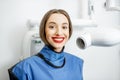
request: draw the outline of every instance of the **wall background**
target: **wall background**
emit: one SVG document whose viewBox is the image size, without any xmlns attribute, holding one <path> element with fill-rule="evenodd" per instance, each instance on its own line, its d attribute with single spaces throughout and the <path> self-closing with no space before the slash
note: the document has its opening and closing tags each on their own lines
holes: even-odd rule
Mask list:
<svg viewBox="0 0 120 80">
<path fill-rule="evenodd" d="M 22 54 L 22 43 L 24 36 L 28 30 L 28 28 L 26 25 L 27 20 L 32 19 L 30 20 L 35 20 L 38 22 L 40 21 L 44 13 L 48 10 L 52 8 L 63 8 L 67 10 L 72 18 L 86 18 L 86 13 L 82 12 L 86 9 L 83 9 L 80 5 L 85 6 L 81 3 L 85 0 L 79 0 L 73 1 L 75 0 L 69 0 L 69 6 L 67 0 L 57 1 L 59 0 L 44 0 L 44 3 L 43 0 L 0 0 L 0 56 L 1 54 L 0 63 L 0 80 L 9 80 L 7 69 L 19 61 L 20 57 Z M 111 47 L 97 47 L 93 46 L 88 48 L 84 50 L 79 49 L 76 45 L 75 42 L 76 37 L 78 36 L 79 30 L 76 28 L 74 31 L 74 33 L 71 39 L 67 44 L 66 47 L 66 51 L 67 51 L 84 59 L 84 80 L 120 80 L 120 45 L 118 45 Z M 120 29 L 120 19 L 120 12 L 114 11 L 106 11 L 104 7 L 104 4 L 105 0 L 92 0 L 94 1 L 95 9 L 94 16 L 97 22 L 99 28 L 100 27 L 113 27 L 118 28 Z"/>
</svg>

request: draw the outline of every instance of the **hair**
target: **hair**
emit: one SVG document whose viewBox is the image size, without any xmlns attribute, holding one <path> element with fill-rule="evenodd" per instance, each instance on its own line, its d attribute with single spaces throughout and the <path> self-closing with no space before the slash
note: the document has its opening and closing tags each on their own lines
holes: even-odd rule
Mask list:
<svg viewBox="0 0 120 80">
<path fill-rule="evenodd" d="M 64 14 L 62 15 L 66 16 L 67 20 L 68 18 L 69 26 L 69 39 L 71 37 L 73 29 L 72 28 L 72 23 L 69 15 L 65 10 L 59 9 L 51 9 L 53 10 L 49 10 L 43 17 L 40 24 L 39 33 L 40 37 L 45 44 L 49 45 L 49 44 L 46 38 L 45 28 L 46 24 L 47 21 L 52 14 L 57 13 Z"/>
</svg>

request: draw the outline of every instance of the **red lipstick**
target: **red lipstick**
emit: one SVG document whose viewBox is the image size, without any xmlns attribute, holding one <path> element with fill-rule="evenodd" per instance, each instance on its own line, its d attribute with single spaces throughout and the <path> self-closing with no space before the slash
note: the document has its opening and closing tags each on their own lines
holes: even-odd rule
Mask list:
<svg viewBox="0 0 120 80">
<path fill-rule="evenodd" d="M 52 37 L 53 41 L 56 43 L 62 43 L 64 41 L 64 37 L 56 36 L 57 37 Z"/>
</svg>

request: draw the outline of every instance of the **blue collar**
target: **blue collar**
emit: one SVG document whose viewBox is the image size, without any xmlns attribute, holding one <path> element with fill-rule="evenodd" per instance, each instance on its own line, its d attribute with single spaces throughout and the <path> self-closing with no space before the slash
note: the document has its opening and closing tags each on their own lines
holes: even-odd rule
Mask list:
<svg viewBox="0 0 120 80">
<path fill-rule="evenodd" d="M 64 59 L 64 52 L 63 51 L 59 52 L 55 52 L 54 50 L 47 46 L 44 46 L 42 50 L 40 52 L 46 59 L 47 60 L 51 61 L 55 61 L 59 60 Z"/>
<path fill-rule="evenodd" d="M 56 52 L 51 48 L 47 46 L 44 46 L 42 50 L 41 49 L 40 54 L 42 54 L 46 60 L 50 62 L 51 63 L 56 66 L 60 66 L 64 64 L 65 57 L 64 56 L 65 52 L 64 54 L 63 50 L 60 52 Z"/>
</svg>

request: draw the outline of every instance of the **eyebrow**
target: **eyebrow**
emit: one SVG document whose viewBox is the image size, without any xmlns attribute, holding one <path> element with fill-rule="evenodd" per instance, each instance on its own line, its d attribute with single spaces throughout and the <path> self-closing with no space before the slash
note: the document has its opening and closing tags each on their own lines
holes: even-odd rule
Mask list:
<svg viewBox="0 0 120 80">
<path fill-rule="evenodd" d="M 67 25 L 65 24 L 70 25 L 67 23 L 63 23 L 63 24 Z"/>
<path fill-rule="evenodd" d="M 57 24 L 54 22 L 49 22 L 49 24 L 53 23 L 51 24 Z M 65 24 L 66 25 L 67 24 L 68 26 L 68 23 L 61 23 L 64 25 Z"/>
<path fill-rule="evenodd" d="M 57 24 L 54 22 L 49 22 L 49 24 L 53 23 L 51 24 Z"/>
</svg>

